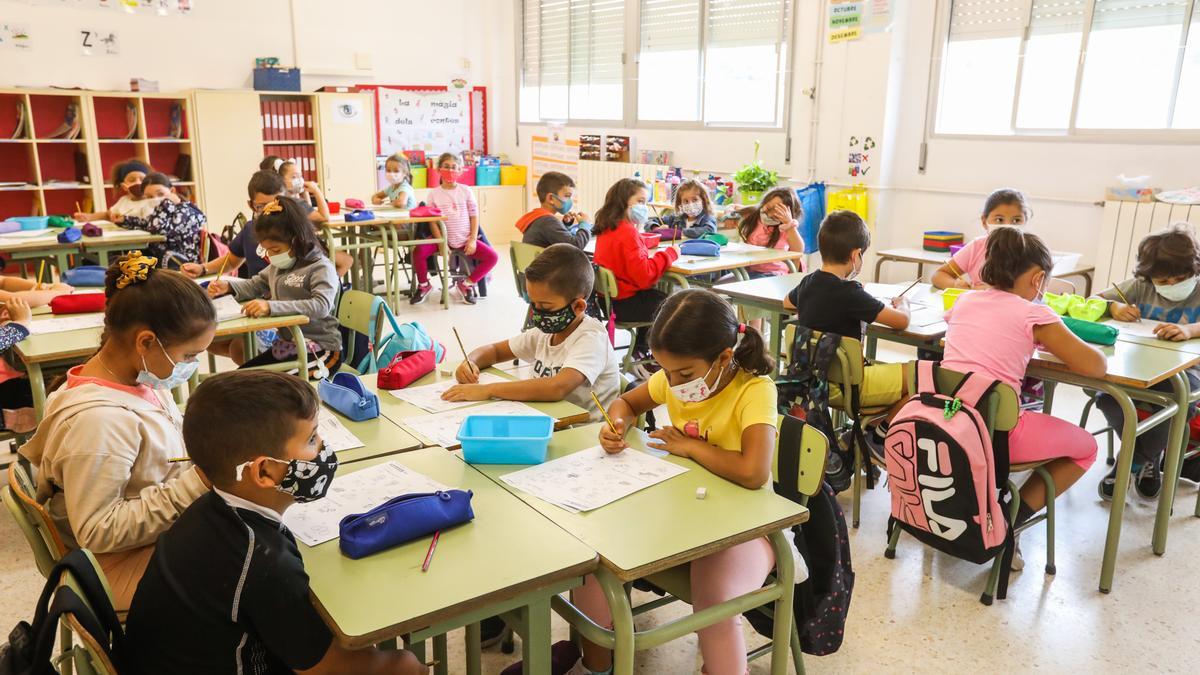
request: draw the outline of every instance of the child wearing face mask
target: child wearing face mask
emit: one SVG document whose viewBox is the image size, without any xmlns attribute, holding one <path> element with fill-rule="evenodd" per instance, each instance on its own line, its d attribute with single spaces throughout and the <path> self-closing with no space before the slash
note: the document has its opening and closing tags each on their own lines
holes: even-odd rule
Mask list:
<svg viewBox="0 0 1200 675">
<path fill-rule="evenodd" d="M 596 237 L 594 260 L 596 264 L 611 271 L 616 278 L 618 290 L 612 309 L 621 322 L 652 322 L 659 307 L 666 298 L 666 293 L 654 287 L 679 256 L 678 248 L 666 247 L 651 255 L 639 234 L 648 219 L 648 187 L 638 179 L 626 178 L 617 181 L 607 192 L 604 203 L 597 212 L 593 232 Z M 648 355 L 646 331 L 640 330 L 631 348 L 635 358 L 642 359 Z"/>
<path fill-rule="evenodd" d="M 428 205 L 440 209 L 443 218 L 442 222 L 429 224 L 434 237 L 441 237 L 443 225 L 448 247 L 464 253 L 475 262 L 474 269 L 468 277 L 456 283 L 454 289 L 459 298 L 467 304 L 477 304 L 476 284 L 488 274 L 498 261 L 498 254 L 483 240 L 478 218 L 478 205 L 469 187 L 457 183 L 461 165 L 456 154 L 446 152 L 439 156 L 437 163 L 440 181 L 439 187 L 430 190 L 427 198 Z M 410 299 L 411 305 L 423 302 L 432 289 L 428 281 L 428 258 L 437 253 L 438 247 L 434 243 L 416 246 L 412 254 L 413 268 L 419 285 Z"/>
<path fill-rule="evenodd" d="M 764 195 L 758 208 L 751 211 L 742 218 L 738 226 L 739 234 L 746 243 L 772 249 L 804 251 L 804 244 L 799 234 L 799 220 L 803 215 L 802 207 L 794 190 L 786 187 L 772 189 Z M 748 273 L 752 279 L 787 274 L 790 270 L 785 262 L 772 262 L 748 266 Z"/>
<path fill-rule="evenodd" d="M 399 152 L 389 156 L 385 162 L 385 175 L 388 182 L 388 187 L 372 195 L 372 203 L 376 205 L 388 204 L 394 208 L 409 210 L 416 206 L 415 193 L 411 185 L 411 168 L 407 157 Z"/>
<path fill-rule="evenodd" d="M 986 286 L 981 278 L 981 271 L 985 261 L 988 234 L 993 227 L 1006 225 L 1010 226 L 1023 227 L 1030 218 L 1031 213 L 1023 193 L 1012 188 L 1002 188 L 994 191 L 987 197 L 980 218 L 985 234 L 974 239 L 956 252 L 947 263 L 943 265 L 933 274 L 931 281 L 933 286 L 940 289 L 953 288 L 972 289 Z"/>
<path fill-rule="evenodd" d="M 620 391 L 619 361 L 609 342 L 605 325 L 585 313 L 594 282 L 594 271 L 584 251 L 569 244 L 554 244 L 537 256 L 525 270 L 526 289 L 530 299 L 532 328 L 513 338 L 474 349 L 456 371 L 458 384 L 446 391 L 442 398 L 451 401 L 478 401 L 493 398 L 520 401 L 569 401 L 589 411 L 593 421 L 603 418 L 589 394 L 594 391 L 603 405 L 608 406 Z M 534 379 L 478 385 L 480 369 L 517 359 L 533 365 Z"/>
<path fill-rule="evenodd" d="M 113 221 L 125 228 L 144 231 L 165 236 L 166 242 L 147 244 L 147 252 L 160 260 L 161 265 L 178 267 L 188 263 L 197 263 L 199 256 L 201 236 L 206 224 L 206 217 L 193 203 L 184 201 L 174 192 L 170 179 L 162 173 L 150 172 L 142 181 L 138 189 L 144 202 L 156 205 L 148 216 L 116 216 Z"/>
<path fill-rule="evenodd" d="M 187 463 L 169 461 L 188 456 L 180 430 L 182 418 L 169 390 L 187 381 L 199 366 L 198 357 L 213 340 L 217 315 L 210 300 L 195 282 L 176 272 L 158 269 L 156 259 L 133 252 L 114 261 L 106 275 L 104 329 L 99 350 L 83 364 L 68 370 L 64 386 L 48 397 L 43 418 L 34 436 L 18 451 L 37 468 L 37 499 L 45 504 L 64 542 L 71 548 L 85 547 L 95 553 L 112 589 L 117 610 L 125 610 L 149 559 L 154 541 L 167 530 L 185 508 L 208 489 L 201 475 Z"/>
<path fill-rule="evenodd" d="M 1100 294 L 1109 304 L 1109 314 L 1118 321 L 1155 321 L 1154 333 L 1160 340 L 1183 341 L 1200 337 L 1200 289 L 1197 285 L 1197 277 L 1200 273 L 1200 245 L 1188 223 L 1178 223 L 1164 230 L 1147 235 L 1138 245 L 1134 278 L 1120 283 Z M 1164 424 L 1155 427 L 1137 437 L 1133 462 L 1134 487 L 1138 494 L 1147 499 L 1157 498 L 1162 482 L 1159 465 L 1168 439 L 1169 427 Z M 1111 426 L 1120 430 L 1124 418 L 1119 405 L 1106 393 L 1097 397 L 1097 404 Z M 1185 461 L 1183 476 L 1194 482 L 1200 482 L 1200 459 L 1193 458 Z M 1106 501 L 1112 499 L 1116 466 L 1099 484 L 1099 493 Z M 1190 368 L 1186 373 L 1193 391 L 1200 389 L 1200 368 Z M 1170 382 L 1164 382 L 1151 388 L 1162 391 L 1172 392 Z M 1117 288 L 1131 304 L 1125 304 Z M 1194 416 L 1197 412 L 1194 406 L 1189 413 Z"/>
<path fill-rule="evenodd" d="M 708 234 L 716 234 L 717 225 L 708 191 L 702 184 L 694 179 L 690 179 L 681 183 L 676 190 L 674 201 L 674 213 L 663 218 L 662 226 L 680 230 L 683 237 L 690 238 L 698 238 Z"/>
<path fill-rule="evenodd" d="M 254 223 L 255 235 L 271 261 L 268 267 L 251 279 L 224 279 L 210 281 L 208 294 L 213 298 L 231 293 L 242 305 L 243 314 L 250 317 L 293 314 L 304 314 L 310 321 L 300 327 L 306 344 L 297 346 L 289 333 L 280 332 L 271 349 L 248 360 L 240 367 L 247 368 L 295 360 L 298 349 L 306 349 L 309 355 L 309 376 L 320 380 L 338 368 L 342 345 L 335 312 L 339 281 L 332 262 L 325 255 L 299 204 L 294 199 L 278 198 L 266 204 Z"/>
<path fill-rule="evenodd" d="M 190 397 L 182 431 L 192 462 L 213 481 L 213 488 L 194 502 L 156 545 L 151 564 L 139 586 L 127 619 L 127 653 L 139 673 L 241 673 L 243 664 L 258 664 L 253 672 L 427 673 L 427 669 L 408 650 L 350 650 L 340 646 L 310 600 L 309 580 L 293 534 L 280 523 L 291 504 L 315 501 L 327 494 L 339 464 L 335 453 L 322 445 L 316 425 L 320 402 L 310 384 L 289 375 L 263 371 L 237 371 L 217 374 L 203 382 Z"/>
<path fill-rule="evenodd" d="M 661 370 L 640 386 L 619 396 L 609 409 L 616 431 L 600 424 L 599 441 L 608 453 L 632 452 L 624 441 L 627 426 L 639 415 L 665 404 L 671 423 L 650 434 L 652 444 L 676 456 L 692 459 L 709 472 L 751 491 L 769 484 L 776 443 L 777 390 L 769 376 L 775 366 L 758 331 L 739 323 L 730 304 L 708 290 L 692 289 L 676 292 L 664 302 L 649 333 L 650 346 Z M 773 549 L 764 536 L 712 553 L 690 563 L 692 605 L 695 613 L 761 587 L 776 563 Z M 747 670 L 746 649 L 740 615 L 697 631 L 704 671 L 710 675 L 742 675 Z M 588 575 L 583 586 L 572 593 L 577 607 L 601 626 L 612 627 L 611 611 L 596 579 Z M 611 669 L 611 651 L 585 641 L 580 669 L 571 672 L 606 673 Z"/>
<path fill-rule="evenodd" d="M 305 181 L 303 174 L 296 162 L 292 160 L 286 160 L 279 165 L 278 172 L 283 179 L 286 195 L 296 200 L 305 211 L 308 219 L 315 224 L 322 224 L 328 221 L 330 216 L 327 202 L 318 185 L 313 181 Z"/>
<path fill-rule="evenodd" d="M 535 190 L 541 205 L 520 218 L 515 227 L 522 232 L 522 243 L 545 248 L 557 243 L 565 243 L 583 249 L 591 239 L 591 225 L 584 214 L 572 211 L 575 186 L 573 179 L 563 173 L 550 171 L 540 177 Z"/>
<path fill-rule="evenodd" d="M 108 210 L 90 213 L 76 212 L 73 216 L 76 221 L 106 220 L 117 222 L 116 218 L 126 216 L 148 217 L 157 205 L 156 203 L 146 202 L 137 189 L 143 180 L 153 170 L 144 162 L 137 159 L 130 159 L 119 163 L 113 167 L 112 184 L 119 198 Z"/>
<path fill-rule="evenodd" d="M 989 287 L 962 295 L 948 312 L 943 367 L 962 373 L 981 373 L 1019 391 L 1028 364 L 1038 345 L 1066 363 L 1072 371 L 1093 378 L 1104 377 L 1108 361 L 1100 351 L 1079 339 L 1048 306 L 1038 303 L 1053 265 L 1049 250 L 1037 236 L 1008 226 L 993 228 L 988 236 L 985 262 L 978 278 Z M 1094 463 L 1097 445 L 1091 433 L 1065 420 L 1025 409 L 1007 439 L 1011 463 L 1051 460 L 1046 466 L 1054 480 L 1059 497 Z M 1019 512 L 1013 527 L 1021 525 L 1045 506 L 1047 496 L 1043 482 L 1035 476 L 1021 487 Z M 1013 570 L 1021 570 L 1024 564 L 1018 552 L 1013 561 Z"/>
</svg>

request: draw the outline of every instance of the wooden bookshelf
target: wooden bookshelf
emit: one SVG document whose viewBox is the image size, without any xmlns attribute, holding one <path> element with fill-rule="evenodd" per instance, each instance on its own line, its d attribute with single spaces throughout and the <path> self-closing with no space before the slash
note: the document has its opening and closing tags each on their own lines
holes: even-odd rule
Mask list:
<svg viewBox="0 0 1200 675">
<path fill-rule="evenodd" d="M 78 209 L 96 211 L 108 208 L 118 198 L 111 184 L 112 168 L 120 162 L 134 157 L 143 160 L 159 171 L 178 178 L 176 187 L 182 197 L 198 202 L 200 195 L 192 130 L 190 94 L 14 89 L 0 89 L 0 216 L 68 214 Z M 18 182 L 22 185 L 3 185 Z"/>
</svg>

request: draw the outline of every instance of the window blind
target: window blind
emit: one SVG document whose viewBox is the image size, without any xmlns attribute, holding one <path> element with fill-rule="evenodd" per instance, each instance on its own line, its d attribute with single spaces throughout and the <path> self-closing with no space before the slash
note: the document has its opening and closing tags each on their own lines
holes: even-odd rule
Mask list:
<svg viewBox="0 0 1200 675">
<path fill-rule="evenodd" d="M 1020 37 L 1024 34 L 1025 0 L 954 0 L 952 6 L 949 42 L 1012 37 Z"/>
<path fill-rule="evenodd" d="M 1092 30 L 1123 29 L 1159 26 L 1182 25 L 1190 0 L 1096 0 L 1092 26 Z"/>
<path fill-rule="evenodd" d="M 1030 29 L 1030 35 L 1042 35 L 1072 33 L 1078 33 L 1082 31 L 1087 8 L 1087 0 L 1034 0 L 1031 8 Z"/>
<path fill-rule="evenodd" d="M 670 52 L 697 51 L 700 47 L 701 32 L 700 27 L 700 0 L 642 0 L 640 14 L 641 52 Z"/>
<path fill-rule="evenodd" d="M 569 50 L 570 58 L 569 81 L 572 86 L 607 84 L 619 84 L 622 79 L 622 61 L 624 30 L 624 0 L 569 0 Z"/>
<path fill-rule="evenodd" d="M 786 39 L 789 1 L 785 0 L 708 0 L 707 20 L 708 48 L 777 45 Z"/>
</svg>

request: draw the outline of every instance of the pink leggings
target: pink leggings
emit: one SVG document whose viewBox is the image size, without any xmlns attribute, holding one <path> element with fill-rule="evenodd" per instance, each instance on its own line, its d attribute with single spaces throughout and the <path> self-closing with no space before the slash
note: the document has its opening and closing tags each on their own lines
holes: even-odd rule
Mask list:
<svg viewBox="0 0 1200 675">
<path fill-rule="evenodd" d="M 696 612 L 760 588 L 775 564 L 772 547 L 766 538 L 760 538 L 712 554 L 691 563 L 692 606 Z M 704 663 L 705 672 L 709 675 L 743 675 L 747 672 L 746 649 L 740 616 L 735 616 L 698 631 L 699 643 Z M 585 577 L 585 584 L 573 592 L 574 601 L 580 610 L 599 625 L 612 628 L 612 614 L 599 584 L 593 575 Z"/>
<path fill-rule="evenodd" d="M 475 254 L 467 256 L 476 262 L 475 268 L 469 277 L 471 283 L 476 283 L 490 272 L 498 261 L 498 254 L 488 245 L 481 241 L 477 241 Z M 412 255 L 412 265 L 419 282 L 423 284 L 428 283 L 428 257 L 438 253 L 438 246 L 434 244 L 423 244 L 414 248 Z M 464 249 L 451 249 L 465 254 Z"/>
<path fill-rule="evenodd" d="M 1017 425 L 1010 433 L 1009 440 L 1010 461 L 1014 464 L 1063 458 L 1068 458 L 1086 471 L 1096 461 L 1097 445 L 1094 435 L 1073 423 L 1044 413 L 1025 411 L 1020 415 Z"/>
</svg>

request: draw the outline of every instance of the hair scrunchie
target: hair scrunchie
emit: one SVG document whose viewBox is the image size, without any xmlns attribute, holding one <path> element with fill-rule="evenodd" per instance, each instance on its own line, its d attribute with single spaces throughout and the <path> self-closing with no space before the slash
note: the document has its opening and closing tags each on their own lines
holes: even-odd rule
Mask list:
<svg viewBox="0 0 1200 675">
<path fill-rule="evenodd" d="M 261 211 L 261 215 L 267 215 L 279 212 L 282 212 L 283 208 L 279 202 L 277 197 L 265 205 Z"/>
<path fill-rule="evenodd" d="M 118 263 L 121 274 L 115 285 L 119 289 L 123 289 L 132 284 L 145 282 L 151 270 L 159 263 L 157 258 L 142 255 L 140 251 L 133 251 Z"/>
<path fill-rule="evenodd" d="M 745 323 L 739 323 L 737 329 L 738 333 L 741 334 L 745 334 L 747 326 Z"/>
</svg>

